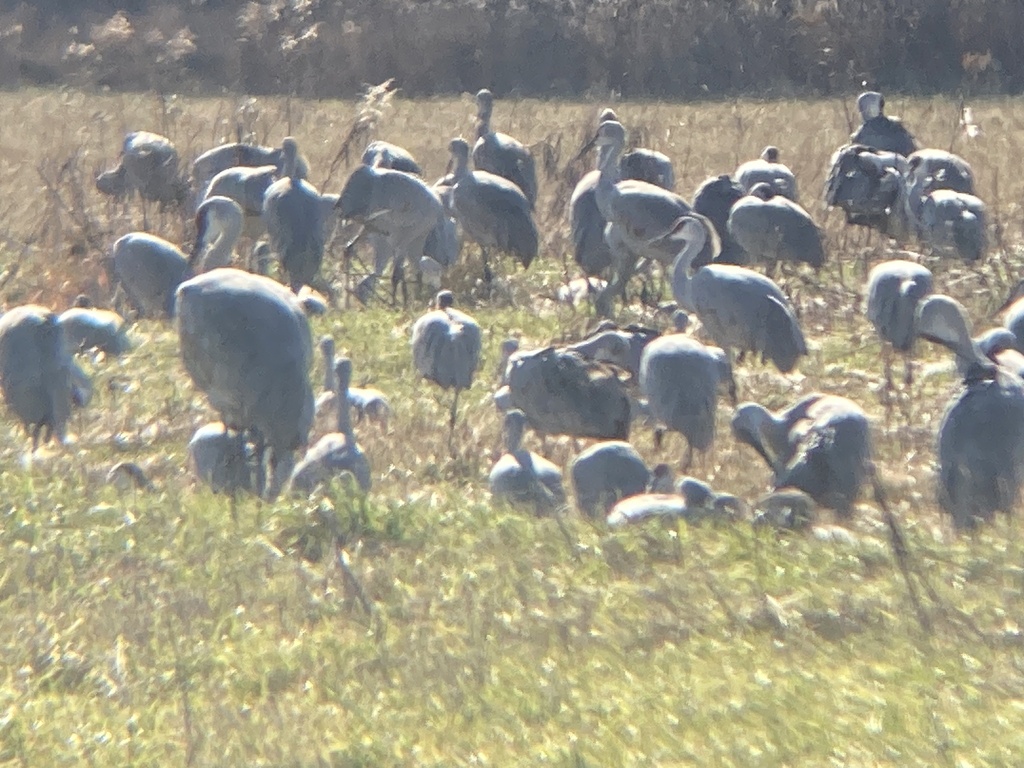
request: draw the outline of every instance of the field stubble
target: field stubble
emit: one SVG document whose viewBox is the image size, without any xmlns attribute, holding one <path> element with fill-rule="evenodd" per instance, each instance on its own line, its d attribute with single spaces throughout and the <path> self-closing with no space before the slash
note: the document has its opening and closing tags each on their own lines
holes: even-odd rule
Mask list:
<svg viewBox="0 0 1024 768">
<path fill-rule="evenodd" d="M 0 759 L 26 764 L 355 766 L 360 765 L 1005 765 L 1024 753 L 1024 565 L 1018 525 L 1001 520 L 973 537 L 955 537 L 934 504 L 934 434 L 955 382 L 944 355 L 923 346 L 918 380 L 890 410 L 881 405 L 881 351 L 859 307 L 866 268 L 889 255 L 887 243 L 848 230 L 817 203 L 830 153 L 850 132 L 838 102 L 616 104 L 623 124 L 676 162 L 677 190 L 687 197 L 706 176 L 729 171 L 773 142 L 798 177 L 804 204 L 826 228 L 829 263 L 822 273 L 788 280 L 813 350 L 797 374 L 785 378 L 756 363 L 737 367 L 741 397 L 779 407 L 815 389 L 848 395 L 872 414 L 878 464 L 908 539 L 914 570 L 935 592 L 919 596 L 932 629 L 923 630 L 891 554 L 882 517 L 868 501 L 856 509 L 853 542 L 778 535 L 747 526 L 608 531 L 571 513 L 562 522 L 491 506 L 484 477 L 500 447 L 500 424 L 488 397 L 502 339 L 516 333 L 528 347 L 578 334 L 593 318 L 544 300 L 573 270 L 562 210 L 574 180 L 561 171 L 592 128 L 600 104 L 499 103 L 494 125 L 534 146 L 541 169 L 541 259 L 527 274 L 504 263 L 507 289 L 495 304 L 475 303 L 471 288 L 480 263 L 472 247 L 452 279 L 462 302 L 484 328 L 485 354 L 478 382 L 462 400 L 454 457 L 447 453 L 444 425 L 448 399 L 411 375 L 409 325 L 423 307 L 338 310 L 313 323 L 355 361 L 355 380 L 387 391 L 396 412 L 388 435 L 364 424 L 358 436 L 374 467 L 374 491 L 365 503 L 337 488 L 325 499 L 232 503 L 196 487 L 184 468 L 184 446 L 195 427 L 213 417 L 180 368 L 173 329 L 150 321 L 135 326 L 136 349 L 122 359 L 87 363 L 97 385 L 94 403 L 74 418 L 72 444 L 26 459 L 24 437 L 7 421 L 0 442 L 0 601 L 0 647 L 7 661 L 0 683 Z M 0 213 L 5 303 L 36 301 L 60 308 L 80 291 L 108 298 L 101 260 L 113 239 L 141 225 L 140 213 L 98 197 L 90 178 L 113 159 L 125 131 L 144 128 L 169 134 L 186 160 L 234 133 L 235 98 L 160 102 L 150 97 L 38 91 L 0 95 L 24 127 L 0 133 Z M 973 141 L 957 137 L 957 104 L 935 98 L 893 103 L 924 144 L 954 148 L 971 162 L 999 233 L 1000 248 L 978 270 L 934 263 L 938 287 L 965 302 L 980 327 L 1021 270 L 1024 103 L 1005 99 L 971 105 L 985 133 Z M 296 135 L 322 191 L 339 191 L 349 168 L 328 171 L 359 104 L 266 100 L 249 109 L 250 127 L 261 142 Z M 410 148 L 433 179 L 444 171 L 447 139 L 472 131 L 472 103 L 453 99 L 391 103 L 375 135 Z M 767 468 L 732 440 L 723 407 L 716 448 L 696 469 L 717 488 L 751 499 L 765 491 Z M 144 465 L 157 491 L 120 493 L 103 480 L 118 459 Z M 647 459 L 677 463 L 683 451 L 677 437 L 656 455 L 650 435 L 638 428 L 634 440 Z M 190 221 L 148 212 L 161 235 L 186 243 Z M 565 464 L 577 447 L 555 440 L 546 451 Z M 665 324 L 634 307 L 626 317 Z M 338 273 L 336 247 L 327 271 Z"/>
</svg>

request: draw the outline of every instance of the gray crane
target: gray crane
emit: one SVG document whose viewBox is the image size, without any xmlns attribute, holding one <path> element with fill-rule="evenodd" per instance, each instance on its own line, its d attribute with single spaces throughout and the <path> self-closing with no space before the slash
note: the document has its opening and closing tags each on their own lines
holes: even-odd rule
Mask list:
<svg viewBox="0 0 1024 768">
<path fill-rule="evenodd" d="M 706 483 L 691 477 L 682 477 L 673 489 L 671 472 L 666 465 L 660 465 L 654 469 L 650 491 L 621 499 L 610 510 L 606 519 L 608 525 L 613 528 L 640 523 L 653 519 L 666 521 L 681 520 L 693 524 L 709 519 L 718 520 L 728 520 L 745 510 L 745 504 L 735 496 L 717 493 Z"/>
<path fill-rule="evenodd" d="M 197 478 L 215 493 L 235 494 L 240 492 L 255 493 L 259 491 L 255 485 L 254 459 L 251 448 L 247 443 L 243 431 L 233 435 L 222 422 L 211 422 L 197 429 L 187 446 L 190 467 Z"/>
<path fill-rule="evenodd" d="M 283 169 L 283 153 L 281 147 L 269 147 L 241 142 L 220 145 L 205 152 L 195 159 L 192 166 L 192 178 L 197 190 L 205 190 L 216 175 L 228 169 L 238 167 L 246 167 L 275 166 L 279 175 Z M 307 161 L 301 155 L 297 160 L 297 172 L 300 178 L 306 178 L 309 170 Z"/>
<path fill-rule="evenodd" d="M 65 439 L 67 422 L 76 396 L 75 387 L 76 379 L 87 385 L 88 381 L 74 363 L 67 349 L 57 315 L 48 309 L 37 305 L 24 305 L 7 310 L 0 318 L 0 389 L 8 409 L 24 426 L 31 438 L 34 452 L 40 441 L 55 438 L 62 443 Z"/>
<path fill-rule="evenodd" d="M 411 343 L 414 367 L 420 376 L 440 386 L 443 390 L 454 389 L 454 393 L 449 422 L 449 444 L 453 441 L 459 395 L 461 391 L 470 387 L 480 362 L 482 338 L 480 328 L 476 321 L 467 314 L 453 308 L 454 298 L 450 291 L 440 291 L 435 298 L 435 308 L 420 317 L 413 325 Z"/>
<path fill-rule="evenodd" d="M 350 473 L 364 494 L 370 491 L 373 482 L 369 460 L 356 441 L 349 414 L 348 386 L 351 380 L 352 364 L 348 358 L 338 357 L 333 362 L 337 424 L 335 431 L 324 436 L 313 445 L 295 468 L 291 478 L 291 490 L 308 495 L 319 485 L 324 484 L 343 473 Z"/>
<path fill-rule="evenodd" d="M 942 510 L 950 514 L 957 529 L 973 529 L 980 522 L 991 520 L 998 510 L 1009 515 L 1019 503 L 1021 485 L 1024 480 L 1024 384 L 1017 375 L 999 366 L 984 356 L 970 336 L 970 325 L 963 307 L 948 297 L 935 294 L 920 305 L 917 319 L 918 335 L 952 350 L 967 366 L 963 389 L 953 397 L 944 414 L 938 433 L 938 501 Z"/>
<path fill-rule="evenodd" d="M 598 208 L 607 222 L 605 234 L 613 255 L 613 276 L 607 287 L 598 298 L 596 305 L 599 312 L 609 315 L 613 298 L 624 294 L 626 284 L 634 272 L 640 258 L 644 257 L 665 265 L 670 264 L 675 256 L 671 247 L 666 248 L 662 240 L 680 217 L 690 212 L 690 206 L 678 195 L 646 182 L 631 180 L 620 180 L 619 159 L 625 143 L 625 130 L 619 122 L 607 121 L 600 124 L 593 140 L 581 150 L 581 154 L 596 146 L 600 151 L 600 173 L 595 193 Z"/>
<path fill-rule="evenodd" d="M 889 117 L 884 114 L 884 98 L 881 93 L 871 91 L 862 93 L 856 103 L 862 119 L 862 124 L 851 137 L 851 142 L 887 152 L 893 152 L 907 158 L 917 150 L 916 140 L 898 118 Z"/>
<path fill-rule="evenodd" d="M 515 139 L 503 133 L 494 132 L 490 125 L 493 108 L 493 95 L 488 89 L 482 89 L 476 95 L 477 112 L 476 139 L 472 152 L 474 167 L 479 171 L 485 171 L 508 180 L 520 190 L 528 201 L 531 209 L 536 201 L 538 189 L 534 159 L 525 146 Z"/>
<path fill-rule="evenodd" d="M 690 467 L 694 450 L 704 453 L 710 449 L 714 440 L 718 392 L 720 388 L 726 388 L 734 404 L 736 400 L 736 387 L 729 358 L 721 348 L 709 347 L 679 332 L 656 338 L 645 347 L 641 361 L 639 381 L 641 393 L 646 397 L 650 413 L 657 422 L 669 430 L 681 433 L 687 444 L 683 465 L 684 471 Z"/>
<path fill-rule="evenodd" d="M 314 414 L 314 400 L 309 378 L 312 350 L 308 320 L 294 294 L 272 279 L 226 267 L 202 274 L 179 285 L 176 294 L 177 325 L 183 365 L 196 387 L 204 393 L 228 429 L 251 432 L 255 437 L 258 472 L 256 487 L 268 499 L 276 496 L 294 466 L 294 451 L 306 443 Z M 266 478 L 263 468 L 266 449 L 270 449 L 270 479 Z"/>
<path fill-rule="evenodd" d="M 97 349 L 107 355 L 118 356 L 128 351 L 131 346 L 127 324 L 124 318 L 115 311 L 94 308 L 87 296 L 81 295 L 76 298 L 75 306 L 61 313 L 58 319 L 68 350 L 74 352 Z"/>
<path fill-rule="evenodd" d="M 469 170 L 469 145 L 463 138 L 454 138 L 450 143 L 452 184 L 450 193 L 453 211 L 465 235 L 480 246 L 484 268 L 484 278 L 488 283 L 493 279 L 488 259 L 488 249 L 493 248 L 516 257 L 526 269 L 538 255 L 539 237 L 532 215 L 529 201 L 515 184 L 500 176 L 481 170 Z"/>
<path fill-rule="evenodd" d="M 216 196 L 226 197 L 235 201 L 242 209 L 245 218 L 244 233 L 250 237 L 261 237 L 267 228 L 263 219 L 263 206 L 266 192 L 278 178 L 280 172 L 274 164 L 254 167 L 242 166 L 228 168 L 218 173 L 204 189 L 203 200 Z"/>
<path fill-rule="evenodd" d="M 1024 280 L 1020 280 L 1011 291 L 1003 305 L 992 314 L 1003 313 L 1003 325 L 1016 335 L 1017 343 L 1014 348 L 1024 354 Z"/>
<path fill-rule="evenodd" d="M 672 191 L 675 185 L 675 177 L 674 168 L 670 159 L 663 153 L 648 148 L 633 148 L 623 152 L 619 162 L 620 172 L 622 179 L 631 179 L 643 181 L 653 184 L 667 190 Z M 609 121 L 620 122 L 614 110 L 606 108 L 600 114 L 598 124 Z"/>
<path fill-rule="evenodd" d="M 102 193 L 118 197 L 138 194 L 143 201 L 159 202 L 163 205 L 181 205 L 187 200 L 189 193 L 188 181 L 180 173 L 178 152 L 171 141 L 163 136 L 145 131 L 130 132 L 125 137 L 117 166 L 98 175 L 96 179 L 96 187 Z"/>
<path fill-rule="evenodd" d="M 1007 328 L 997 327 L 988 330 L 976 336 L 974 340 L 983 355 L 993 361 L 1002 368 L 1010 371 L 1024 378 L 1024 355 L 1018 349 L 1020 343 L 1015 334 Z M 957 356 L 956 362 L 959 374 L 964 378 L 968 375 L 971 363 Z"/>
<path fill-rule="evenodd" d="M 293 291 L 297 293 L 303 285 L 311 285 L 319 273 L 325 246 L 325 229 L 323 221 L 323 210 L 319 193 L 298 175 L 298 145 L 294 138 L 286 137 L 282 143 L 282 176 L 268 188 L 264 198 L 263 215 L 272 251 L 276 254 Z"/>
<path fill-rule="evenodd" d="M 425 253 L 427 241 L 446 215 L 438 193 L 417 176 L 400 170 L 360 164 L 346 181 L 336 207 L 342 219 L 357 222 L 367 231 L 378 235 L 386 248 L 386 259 L 393 259 L 392 296 L 394 300 L 403 271 L 403 264 L 409 261 L 418 266 Z M 373 278 L 383 269 L 384 264 L 375 264 Z"/>
<path fill-rule="evenodd" d="M 798 204 L 787 198 L 775 193 L 774 188 L 766 182 L 759 182 L 752 187 L 749 194 L 734 204 L 729 215 L 727 226 L 730 236 L 752 260 L 778 265 L 782 263 L 805 263 L 817 270 L 826 261 L 821 232 L 806 211 Z"/>
<path fill-rule="evenodd" d="M 540 434 L 611 440 L 627 440 L 629 435 L 631 406 L 621 370 L 614 366 L 586 359 L 579 354 L 552 347 L 540 350 L 515 352 L 509 359 L 506 374 L 511 407 L 524 411 L 531 427 Z"/>
<path fill-rule="evenodd" d="M 732 419 L 732 430 L 738 441 L 749 444 L 764 458 L 773 472 L 775 489 L 791 487 L 804 491 L 822 506 L 833 509 L 842 517 L 848 517 L 864 482 L 873 470 L 871 462 L 872 448 L 869 422 L 865 413 L 858 405 L 845 397 L 815 393 L 806 396 L 781 413 L 773 413 L 758 403 L 744 403 L 737 408 Z"/>
<path fill-rule="evenodd" d="M 361 163 L 367 166 L 385 168 L 399 171 L 416 176 L 422 176 L 422 169 L 411 153 L 402 147 L 388 142 L 377 140 L 367 145 L 361 158 Z"/>
<path fill-rule="evenodd" d="M 759 183 L 768 183 L 776 195 L 780 195 L 794 202 L 798 201 L 797 185 L 794 174 L 787 166 L 779 161 L 779 149 L 774 146 L 766 146 L 758 159 L 745 162 L 738 167 L 734 176 L 739 185 L 748 193 Z"/>
<path fill-rule="evenodd" d="M 631 382 L 636 383 L 640 373 L 642 355 L 647 346 L 661 335 L 660 331 L 633 324 L 621 328 L 610 321 L 606 320 L 600 323 L 588 337 L 565 347 L 566 351 L 576 353 L 589 360 L 612 364 L 629 373 Z"/>
<path fill-rule="evenodd" d="M 650 480 L 650 471 L 641 456 L 632 445 L 623 441 L 604 441 L 588 448 L 572 461 L 570 474 L 578 507 L 589 518 L 605 517 L 618 500 L 644 492 Z"/>
<path fill-rule="evenodd" d="M 986 208 L 981 199 L 971 194 L 945 189 L 938 189 L 930 192 L 920 200 L 919 217 L 916 222 L 920 241 L 936 255 L 957 257 L 968 263 L 980 261 L 985 255 L 988 245 Z"/>
<path fill-rule="evenodd" d="M 355 420 L 358 424 L 364 419 L 376 423 L 383 431 L 387 431 L 391 410 L 387 397 L 379 390 L 374 388 L 356 387 L 349 386 L 347 392 L 350 411 L 355 413 Z M 335 344 L 332 337 L 325 336 L 320 339 L 319 345 L 324 363 L 324 390 L 317 396 L 315 405 L 316 417 L 314 432 L 323 430 L 320 423 L 323 416 L 329 415 L 336 420 L 336 381 L 334 372 Z"/>
<path fill-rule="evenodd" d="M 513 409 L 505 414 L 504 422 L 505 452 L 493 466 L 489 475 L 489 485 L 492 496 L 513 505 L 533 505 L 537 515 L 553 512 L 564 505 L 566 501 L 560 469 L 550 461 L 522 447 L 522 440 L 528 419 L 523 412 Z"/>
<path fill-rule="evenodd" d="M 832 156 L 824 190 L 824 200 L 828 206 L 843 209 L 848 224 L 865 226 L 897 239 L 904 239 L 910 230 L 907 207 L 906 175 L 909 167 L 906 158 L 896 153 L 877 150 L 858 144 L 851 144 L 839 148 Z"/>
<path fill-rule="evenodd" d="M 912 380 L 912 368 L 910 356 L 915 338 L 914 324 L 917 306 L 933 290 L 933 275 L 926 267 L 908 260 L 891 260 L 876 265 L 868 275 L 866 288 L 865 311 L 869 321 L 882 341 L 885 378 L 888 387 L 892 388 L 891 359 L 892 349 L 905 357 L 905 383 L 909 385 Z"/>
<path fill-rule="evenodd" d="M 783 373 L 791 372 L 800 357 L 807 354 L 806 342 L 792 307 L 776 283 L 764 275 L 740 266 L 712 263 L 691 272 L 691 264 L 711 242 L 713 253 L 718 251 L 713 225 L 699 214 L 691 214 L 680 219 L 670 234 L 663 239 L 679 252 L 672 269 L 672 288 L 675 299 L 682 308 L 697 315 L 706 333 L 716 345 L 726 350 L 752 351 L 771 361 Z"/>
<path fill-rule="evenodd" d="M 241 207 L 232 199 L 221 196 L 213 196 L 205 199 L 198 209 L 196 215 L 196 236 L 189 262 L 199 273 L 230 265 L 234 255 L 234 249 L 242 232 L 244 216 Z"/>
<path fill-rule="evenodd" d="M 728 174 L 706 179 L 697 189 L 693 198 L 693 211 L 706 217 L 713 225 L 721 243 L 721 251 L 715 259 L 717 263 L 737 264 L 742 265 L 748 263 L 749 257 L 728 231 L 729 216 L 733 206 L 747 194 L 743 187 Z M 694 263 L 698 267 L 704 263 Z"/>
</svg>

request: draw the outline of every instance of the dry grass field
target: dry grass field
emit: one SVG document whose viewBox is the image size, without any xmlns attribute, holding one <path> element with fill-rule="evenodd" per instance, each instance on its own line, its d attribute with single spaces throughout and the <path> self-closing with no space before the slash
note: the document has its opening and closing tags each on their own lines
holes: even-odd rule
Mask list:
<svg viewBox="0 0 1024 768">
<path fill-rule="evenodd" d="M 534 145 L 541 169 L 541 259 L 527 272 L 502 262 L 503 290 L 487 304 L 473 297 L 480 256 L 468 247 L 450 280 L 460 302 L 484 328 L 484 360 L 477 384 L 463 397 L 454 456 L 446 448 L 447 396 L 414 378 L 408 346 L 411 322 L 426 306 L 335 309 L 314 321 L 314 334 L 331 333 L 354 362 L 354 380 L 387 391 L 395 413 L 388 435 L 364 425 L 358 436 L 374 467 L 374 490 L 363 500 L 338 487 L 311 500 L 229 501 L 196 485 L 183 464 L 188 437 L 213 414 L 180 368 L 173 326 L 145 320 L 134 327 L 135 350 L 119 360 L 84 360 L 95 381 L 95 400 L 73 421 L 71 443 L 26 456 L 26 439 L 8 418 L 0 428 L 0 761 L 16 765 L 215 766 L 553 765 L 558 766 L 991 766 L 1017 764 L 1024 749 L 1024 552 L 1018 522 L 1001 520 L 973 536 L 956 536 L 934 503 L 934 432 L 957 385 L 947 353 L 923 346 L 917 381 L 886 408 L 881 399 L 881 350 L 860 310 L 866 269 L 892 254 L 883 240 L 850 230 L 817 202 L 831 152 L 851 131 L 839 102 L 622 103 L 614 106 L 634 137 L 674 159 L 681 195 L 776 143 L 798 178 L 804 203 L 827 232 L 828 266 L 818 275 L 794 275 L 787 282 L 813 350 L 793 376 L 748 361 L 736 368 L 741 397 L 778 408 L 815 389 L 848 395 L 870 412 L 883 481 L 907 539 L 915 599 L 896 565 L 883 517 L 869 498 L 857 507 L 850 540 L 733 527 L 606 529 L 569 512 L 561 522 L 491 505 L 485 477 L 500 448 L 500 424 L 489 398 L 501 340 L 516 334 L 526 347 L 579 336 L 594 320 L 589 310 L 560 307 L 547 298 L 573 272 L 563 208 L 571 190 L 562 171 L 590 130 L 601 103 L 498 102 L 494 126 Z M 116 236 L 141 227 L 141 209 L 106 201 L 92 188 L 92 175 L 114 160 L 125 131 L 145 128 L 167 134 L 187 159 L 233 134 L 239 98 L 173 100 L 68 91 L 30 91 L 0 94 L 8 122 L 0 134 L 0 282 L 7 307 L 32 300 L 60 309 L 81 291 L 109 300 L 101 261 Z M 999 242 L 981 268 L 931 262 L 938 288 L 966 303 L 979 330 L 1022 272 L 1024 101 L 1003 99 L 971 104 L 984 134 L 972 140 L 959 136 L 956 101 L 890 99 L 924 144 L 954 149 L 973 163 Z M 264 100 L 248 105 L 248 124 L 261 142 L 296 135 L 322 191 L 339 191 L 365 139 L 347 160 L 338 154 L 360 104 Z M 408 147 L 434 178 L 445 169 L 447 139 L 473 129 L 469 98 L 390 102 L 383 110 L 373 135 Z M 765 491 L 769 472 L 752 451 L 733 442 L 723 404 L 716 447 L 694 470 L 719 489 L 753 500 Z M 108 468 L 122 459 L 144 466 L 156 490 L 120 491 L 105 481 Z M 683 442 L 674 435 L 660 454 L 639 427 L 634 441 L 647 459 L 678 464 Z M 191 221 L 150 211 L 151 229 L 187 243 Z M 551 440 L 544 450 L 565 465 L 580 446 Z M 666 325 L 636 302 L 620 318 Z M 336 243 L 326 271 L 338 275 L 341 247 Z"/>
</svg>

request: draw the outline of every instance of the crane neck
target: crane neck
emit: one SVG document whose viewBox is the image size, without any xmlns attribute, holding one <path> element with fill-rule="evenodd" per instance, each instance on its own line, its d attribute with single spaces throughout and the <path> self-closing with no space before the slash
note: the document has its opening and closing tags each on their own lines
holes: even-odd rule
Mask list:
<svg viewBox="0 0 1024 768">
<path fill-rule="evenodd" d="M 453 164 L 451 173 L 455 180 L 459 180 L 470 176 L 468 156 L 464 156 L 460 154 L 455 154 L 452 159 Z"/>
<path fill-rule="evenodd" d="M 234 215 L 218 220 L 219 234 L 208 248 L 202 262 L 202 271 L 208 271 L 212 269 L 230 265 L 236 243 L 241 233 L 242 225 L 242 220 Z"/>
<path fill-rule="evenodd" d="M 595 199 L 601 215 L 608 221 L 612 221 L 614 217 L 614 205 L 620 194 L 617 185 L 621 178 L 619 166 L 619 158 L 622 148 L 620 144 L 600 145 L 598 163 L 599 176 L 595 191 Z"/>
<path fill-rule="evenodd" d="M 337 420 L 336 427 L 337 432 L 344 435 L 351 441 L 353 434 L 350 416 L 350 407 L 348 389 L 348 385 L 342 386 L 339 384 L 335 390 L 336 394 Z"/>
<path fill-rule="evenodd" d="M 672 269 L 672 276 L 671 283 L 674 296 L 679 304 L 688 311 L 697 312 L 694 304 L 691 271 L 692 262 L 703 249 L 707 240 L 707 234 L 703 226 L 696 227 L 696 232 L 684 241 L 684 245 L 676 257 Z"/>
</svg>

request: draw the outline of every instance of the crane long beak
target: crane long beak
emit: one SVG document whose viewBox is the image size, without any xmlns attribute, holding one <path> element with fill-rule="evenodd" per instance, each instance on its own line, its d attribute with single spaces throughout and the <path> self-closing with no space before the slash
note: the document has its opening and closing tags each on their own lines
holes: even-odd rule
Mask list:
<svg viewBox="0 0 1024 768">
<path fill-rule="evenodd" d="M 578 152 L 571 161 L 571 163 L 576 163 L 583 159 L 596 145 L 600 134 L 595 134 Z"/>
<path fill-rule="evenodd" d="M 454 163 L 454 158 L 450 156 L 443 175 L 448 176 L 452 171 Z"/>
<path fill-rule="evenodd" d="M 1024 295 L 1024 280 L 1022 280 L 1012 289 L 1007 298 L 1001 306 L 992 312 L 991 317 L 995 317 L 1007 309 Z"/>
</svg>

